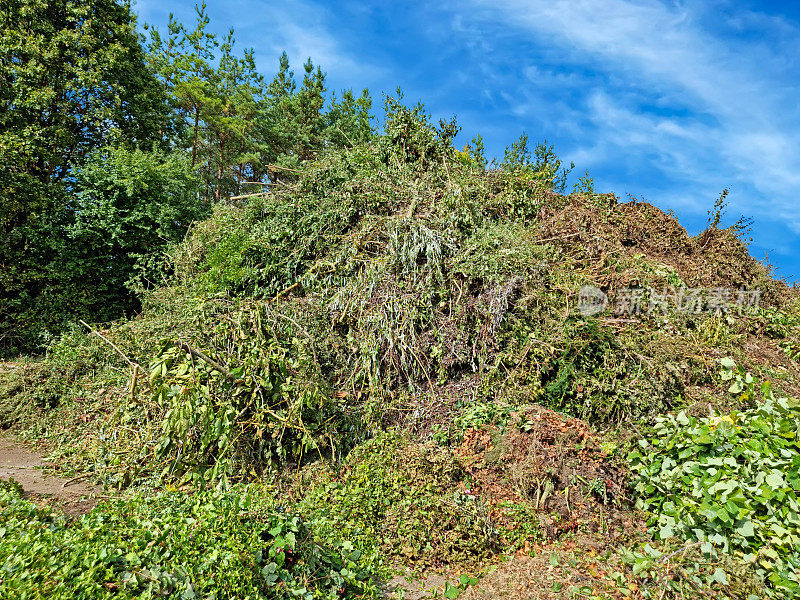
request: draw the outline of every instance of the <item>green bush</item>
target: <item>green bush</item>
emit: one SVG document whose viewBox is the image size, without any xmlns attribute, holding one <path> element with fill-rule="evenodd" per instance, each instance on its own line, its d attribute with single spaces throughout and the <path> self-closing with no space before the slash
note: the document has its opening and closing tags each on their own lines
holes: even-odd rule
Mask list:
<svg viewBox="0 0 800 600">
<path fill-rule="evenodd" d="M 108 146 L 94 151 L 74 172 L 75 181 L 72 192 L 73 221 L 67 231 L 75 255 L 64 266 L 81 285 L 79 293 L 84 296 L 85 311 L 96 321 L 116 319 L 132 307 L 139 306 L 130 289 L 148 289 L 163 283 L 169 258 L 163 254 L 165 248 L 182 240 L 190 224 L 209 215 L 209 206 L 199 198 L 197 179 L 187 157 L 179 153 L 165 154 L 158 151 L 146 152 L 121 146 Z"/>
<path fill-rule="evenodd" d="M 635 475 L 634 488 L 638 498 L 638 506 L 654 513 L 650 523 L 658 538 L 667 539 L 674 537 L 701 542 L 704 553 L 711 555 L 717 552 L 730 553 L 753 565 L 759 575 L 768 582 L 775 597 L 794 598 L 800 590 L 800 550 L 800 503 L 797 496 L 800 485 L 800 401 L 774 396 L 766 381 L 761 387 L 762 399 L 755 408 L 729 414 L 698 418 L 680 414 L 656 419 L 654 439 L 640 441 L 642 448 L 629 454 L 629 460 Z M 730 391 L 748 402 L 757 392 L 754 379 L 726 358 L 722 377 L 731 382 Z"/>
<path fill-rule="evenodd" d="M 129 485 L 139 474 L 156 471 L 165 479 L 217 484 L 225 488 L 230 482 L 255 478 L 292 462 L 301 463 L 322 458 L 339 459 L 365 434 L 357 413 L 346 414 L 319 373 L 313 344 L 304 328 L 291 317 L 260 302 L 235 302 L 210 302 L 197 318 L 197 341 L 166 340 L 150 366 L 149 390 L 140 385 L 141 395 L 122 410 L 117 425 L 146 431 L 140 448 L 133 448 L 135 460 L 127 459 L 107 466 L 116 485 Z M 125 456 L 113 442 L 107 450 L 107 455 Z"/>
<path fill-rule="evenodd" d="M 712 557 L 702 551 L 696 543 L 684 543 L 677 539 L 661 542 L 649 542 L 630 549 L 622 549 L 620 553 L 621 564 L 625 567 L 620 571 L 614 572 L 611 577 L 624 593 L 635 586 L 643 599 L 678 600 L 710 598 L 717 600 L 762 600 L 767 592 L 763 581 L 756 576 L 750 565 L 730 555 L 722 553 Z"/>
<path fill-rule="evenodd" d="M 485 506 L 476 498 L 458 491 L 457 483 L 465 476 L 462 469 L 449 451 L 431 444 L 412 444 L 393 433 L 383 433 L 357 447 L 348 457 L 340 477 L 327 476 L 317 483 L 303 502 L 306 511 L 321 523 L 326 523 L 331 539 L 346 537 L 368 552 L 379 552 L 396 562 L 421 567 L 448 564 L 468 564 L 490 555 L 496 548 L 498 537 Z"/>
<path fill-rule="evenodd" d="M 300 517 L 284 512 L 262 493 L 244 488 L 224 493 L 205 492 L 192 495 L 170 491 L 151 497 L 140 496 L 101 505 L 74 522 L 60 514 L 39 509 L 22 497 L 19 488 L 4 483 L 0 487 L 0 595 L 5 599 L 42 598 L 71 600 L 75 598 L 153 598 L 169 596 L 174 598 L 327 599 L 376 597 L 369 573 L 357 564 L 359 556 L 346 544 L 319 543 L 313 523 L 304 523 Z"/>
<path fill-rule="evenodd" d="M 543 403 L 554 409 L 563 411 L 580 418 L 599 423 L 618 423 L 625 419 L 651 416 L 671 406 L 683 391 L 683 383 L 668 359 L 658 368 L 649 359 L 635 352 L 629 352 L 607 326 L 603 326 L 594 320 L 569 320 L 565 326 L 561 351 L 552 358 L 542 373 Z"/>
</svg>

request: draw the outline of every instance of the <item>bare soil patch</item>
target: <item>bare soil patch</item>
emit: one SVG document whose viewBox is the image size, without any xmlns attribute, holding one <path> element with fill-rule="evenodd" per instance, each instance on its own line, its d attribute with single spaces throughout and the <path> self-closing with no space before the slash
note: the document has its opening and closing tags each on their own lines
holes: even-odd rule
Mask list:
<svg viewBox="0 0 800 600">
<path fill-rule="evenodd" d="M 97 502 L 98 488 L 87 483 L 80 478 L 67 479 L 46 474 L 41 470 L 46 463 L 41 456 L 18 441 L 8 431 L 1 431 L 0 436 L 0 479 L 13 480 L 21 485 L 26 496 L 39 505 L 55 505 L 71 516 L 77 516 L 88 512 Z"/>
</svg>

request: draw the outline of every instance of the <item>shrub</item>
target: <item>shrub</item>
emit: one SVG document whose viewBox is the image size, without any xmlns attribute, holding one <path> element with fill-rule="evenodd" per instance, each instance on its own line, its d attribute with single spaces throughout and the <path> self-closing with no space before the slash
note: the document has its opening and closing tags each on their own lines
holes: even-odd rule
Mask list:
<svg viewBox="0 0 800 600">
<path fill-rule="evenodd" d="M 198 317 L 197 332 L 203 332 L 193 346 L 184 341 L 167 340 L 151 364 L 150 381 L 152 399 L 143 407 L 137 403 L 130 405 L 122 416 L 123 421 L 140 419 L 143 411 L 152 430 L 144 452 L 150 452 L 147 466 L 163 465 L 163 477 L 215 483 L 225 487 L 232 480 L 242 480 L 259 476 L 289 462 L 342 456 L 364 434 L 356 415 L 346 415 L 319 374 L 313 341 L 294 319 L 259 302 L 213 303 Z"/>
<path fill-rule="evenodd" d="M 650 523 L 659 539 L 679 538 L 701 542 L 704 553 L 711 555 L 717 552 L 730 553 L 753 565 L 759 575 L 769 583 L 773 597 L 794 598 L 800 589 L 797 571 L 800 566 L 800 504 L 796 495 L 800 486 L 800 401 L 774 396 L 766 381 L 761 387 L 762 400 L 751 410 L 701 418 L 680 414 L 656 419 L 654 439 L 639 442 L 643 449 L 631 452 L 629 459 L 635 475 L 634 488 L 638 496 L 638 506 L 654 513 Z M 730 390 L 745 402 L 757 393 L 754 379 L 727 359 L 723 363 L 723 377 L 731 382 Z"/>
<path fill-rule="evenodd" d="M 394 433 L 383 433 L 357 447 L 348 457 L 341 476 L 337 478 L 329 476 L 317 483 L 304 502 L 306 510 L 318 520 L 327 522 L 331 536 L 335 538 L 342 536 L 359 543 L 364 549 L 381 552 L 396 561 L 420 567 L 470 563 L 487 556 L 496 548 L 497 534 L 484 506 L 475 498 L 459 491 L 456 484 L 465 476 L 462 469 L 449 451 L 431 444 L 411 444 Z"/>
<path fill-rule="evenodd" d="M 669 359 L 659 367 L 654 367 L 648 358 L 626 349 L 608 327 L 602 326 L 593 320 L 573 320 L 566 324 L 561 352 L 552 358 L 542 373 L 543 402 L 550 407 L 593 422 L 616 423 L 625 419 L 652 415 L 670 406 L 681 393 L 683 385 Z"/>
<path fill-rule="evenodd" d="M 138 496 L 101 505 L 74 522 L 57 513 L 41 510 L 22 498 L 20 490 L 12 485 L 0 484 L 0 597 L 10 600 L 34 597 L 57 599 L 90 598 L 151 598 L 169 596 L 184 598 L 325 599 L 376 597 L 374 585 L 369 582 L 370 573 L 357 564 L 358 556 L 345 544 L 320 543 L 315 536 L 314 524 L 281 510 L 269 497 L 245 488 L 223 493 L 207 492 L 190 495 L 179 492 L 165 492 L 153 497 Z"/>
</svg>

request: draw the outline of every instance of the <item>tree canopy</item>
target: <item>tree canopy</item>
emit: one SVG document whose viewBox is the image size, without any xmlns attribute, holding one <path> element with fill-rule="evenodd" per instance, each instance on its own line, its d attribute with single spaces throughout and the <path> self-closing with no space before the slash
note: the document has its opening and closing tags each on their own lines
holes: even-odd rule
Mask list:
<svg viewBox="0 0 800 600">
<path fill-rule="evenodd" d="M 164 96 L 155 77 L 147 67 L 129 4 L 110 0 L 10 0 L 0 5 L 0 266 L 0 348 L 28 347 L 42 341 L 38 338 L 49 330 L 57 330 L 76 307 L 71 283 L 64 280 L 71 248 L 66 232 L 74 215 L 70 207 L 73 165 L 81 163 L 92 150 L 109 144 L 124 143 L 150 149 L 159 142 L 159 115 L 163 114 Z"/>
<path fill-rule="evenodd" d="M 138 292 L 158 281 L 158 265 L 165 248 L 183 238 L 190 223 L 208 212 L 214 203 L 265 189 L 279 180 L 290 179 L 303 162 L 317 158 L 327 149 L 363 143 L 372 135 L 371 97 L 366 89 L 359 97 L 348 90 L 328 96 L 323 70 L 308 60 L 298 83 L 285 53 L 279 59 L 275 76 L 267 78 L 258 70 L 253 49 L 238 50 L 233 30 L 221 37 L 211 32 L 205 4 L 198 6 L 196 23 L 188 28 L 171 17 L 164 33 L 145 25 L 147 39 L 138 33 L 130 2 L 118 0 L 10 0 L 0 4 L 0 353 L 36 348 L 77 318 L 113 319 L 138 307 Z"/>
</svg>

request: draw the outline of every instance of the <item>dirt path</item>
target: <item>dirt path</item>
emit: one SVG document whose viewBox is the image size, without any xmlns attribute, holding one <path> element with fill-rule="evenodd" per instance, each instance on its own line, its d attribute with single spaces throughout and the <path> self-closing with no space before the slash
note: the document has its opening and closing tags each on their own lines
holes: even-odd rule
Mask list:
<svg viewBox="0 0 800 600">
<path fill-rule="evenodd" d="M 42 457 L 19 442 L 8 432 L 0 431 L 0 479 L 8 480 L 13 479 L 21 485 L 26 496 L 38 504 L 51 504 L 60 506 L 67 515 L 79 515 L 88 512 L 97 502 L 97 496 L 101 490 L 80 480 L 70 480 L 54 476 L 46 476 L 40 468 L 45 462 Z"/>
</svg>

